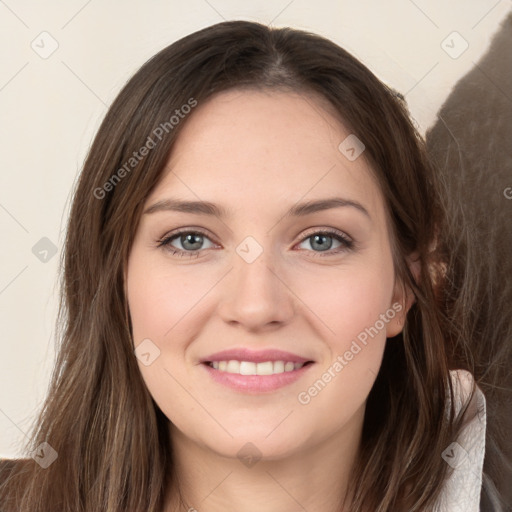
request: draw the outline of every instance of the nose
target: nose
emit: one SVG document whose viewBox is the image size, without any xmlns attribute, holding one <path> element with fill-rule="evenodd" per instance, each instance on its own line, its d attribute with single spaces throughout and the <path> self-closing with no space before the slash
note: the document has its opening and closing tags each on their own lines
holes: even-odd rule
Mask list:
<svg viewBox="0 0 512 512">
<path fill-rule="evenodd" d="M 242 326 L 247 330 L 252 332 L 273 329 L 288 323 L 294 314 L 294 295 L 272 261 L 271 251 L 263 251 L 251 264 L 237 254 L 234 255 L 233 268 L 227 277 L 222 293 L 223 297 L 218 311 L 224 321 L 230 324 Z"/>
</svg>

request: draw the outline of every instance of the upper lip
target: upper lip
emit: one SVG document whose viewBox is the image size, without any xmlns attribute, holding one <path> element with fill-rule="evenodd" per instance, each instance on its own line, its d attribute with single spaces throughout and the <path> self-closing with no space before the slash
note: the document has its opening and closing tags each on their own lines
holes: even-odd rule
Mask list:
<svg viewBox="0 0 512 512">
<path fill-rule="evenodd" d="M 305 363 L 311 360 L 289 352 L 273 349 L 257 350 L 259 351 L 250 350 L 246 348 L 234 348 L 214 353 L 203 359 L 200 361 L 203 363 L 218 361 L 226 361 L 233 360 L 254 362 L 256 363 L 270 361 L 281 361 L 299 363 Z"/>
</svg>

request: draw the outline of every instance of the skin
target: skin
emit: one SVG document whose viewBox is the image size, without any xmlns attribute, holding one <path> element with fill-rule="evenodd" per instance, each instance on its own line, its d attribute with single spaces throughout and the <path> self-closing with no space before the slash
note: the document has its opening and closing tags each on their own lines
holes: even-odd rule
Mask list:
<svg viewBox="0 0 512 512">
<path fill-rule="evenodd" d="M 175 463 L 186 505 L 200 512 L 233 511 L 258 512 L 262 510 L 289 512 L 304 508 L 310 512 L 338 511 L 359 446 L 366 400 L 379 370 L 386 339 L 401 332 L 404 314 L 412 304 L 395 278 L 383 196 L 363 155 L 351 163 L 337 147 L 350 133 L 315 96 L 273 91 L 227 91 L 198 106 L 182 128 L 162 178 L 145 203 L 145 209 L 167 198 L 215 202 L 232 212 L 227 218 L 164 210 L 144 214 L 137 229 L 126 272 L 126 285 L 135 346 L 148 337 L 161 353 L 148 367 L 138 362 L 147 389 L 168 419 Z M 292 352 L 316 362 L 301 379 L 272 393 L 249 394 L 232 390 L 213 381 L 199 361 L 217 351 L 236 347 L 259 349 L 273 348 Z M 376 322 L 394 304 L 403 304 L 403 311 L 388 322 L 346 366 L 318 393 L 305 405 L 297 397 L 319 379 L 362 331 Z M 338 196 L 361 203 L 369 215 L 349 206 L 329 209 L 301 217 L 284 217 L 286 211 L 296 203 Z M 158 247 L 158 241 L 180 228 L 202 229 L 207 235 L 188 245 L 178 236 L 167 246 Z M 335 252 L 344 245 L 328 234 L 322 251 L 311 236 L 326 229 L 340 230 L 355 242 L 354 248 Z M 264 251 L 250 264 L 235 251 L 248 235 L 254 238 Z M 262 457 L 252 468 L 244 465 L 236 453 L 249 441 Z M 178 510 L 176 488 L 168 491 L 166 511 Z M 172 255 L 171 249 L 187 250 L 198 257 Z"/>
</svg>

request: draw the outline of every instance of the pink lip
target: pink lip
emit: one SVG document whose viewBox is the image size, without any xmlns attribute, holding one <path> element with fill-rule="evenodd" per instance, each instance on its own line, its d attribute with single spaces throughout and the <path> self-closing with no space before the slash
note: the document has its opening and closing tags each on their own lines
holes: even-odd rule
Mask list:
<svg viewBox="0 0 512 512">
<path fill-rule="evenodd" d="M 254 362 L 256 363 L 270 361 L 279 361 L 299 363 L 305 363 L 312 360 L 304 358 L 292 353 L 278 350 L 270 349 L 258 351 L 252 351 L 245 348 L 236 348 L 215 353 L 201 360 L 204 363 L 218 361 L 226 361 L 233 360 Z"/>
<path fill-rule="evenodd" d="M 273 391 L 290 384 L 301 378 L 314 364 L 307 364 L 299 369 L 288 372 L 277 374 L 263 376 L 257 375 L 243 375 L 230 373 L 217 370 L 205 363 L 198 366 L 205 369 L 213 380 L 236 391 L 251 394 L 259 394 Z M 258 362 L 268 361 L 268 358 Z M 246 356 L 241 359 L 247 361 Z M 280 357 L 275 360 L 282 360 Z M 285 358 L 283 359 L 289 361 L 290 359 Z"/>
</svg>

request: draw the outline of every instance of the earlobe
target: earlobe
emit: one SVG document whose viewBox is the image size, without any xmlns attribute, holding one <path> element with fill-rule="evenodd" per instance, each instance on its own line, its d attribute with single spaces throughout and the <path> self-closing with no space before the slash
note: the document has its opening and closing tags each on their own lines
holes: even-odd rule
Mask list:
<svg viewBox="0 0 512 512">
<path fill-rule="evenodd" d="M 406 317 L 408 312 L 414 303 L 416 299 L 413 291 L 400 280 L 396 280 L 391 308 L 396 311 L 396 315 L 388 322 L 386 330 L 386 337 L 389 338 L 396 336 L 402 331 L 405 324 Z M 407 259 L 408 265 L 416 283 L 419 283 L 420 272 L 421 268 L 421 263 L 417 252 L 413 252 Z"/>
<path fill-rule="evenodd" d="M 407 313 L 414 301 L 414 296 L 411 292 L 409 294 L 402 283 L 396 283 L 395 292 L 391 305 L 390 312 L 392 309 L 395 313 L 394 318 L 391 318 L 386 327 L 386 337 L 391 338 L 397 335 L 402 331 Z"/>
</svg>

